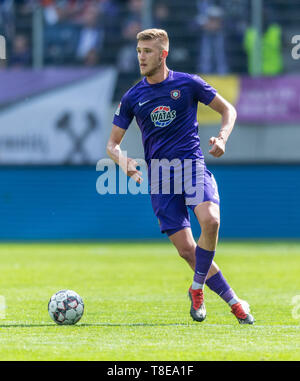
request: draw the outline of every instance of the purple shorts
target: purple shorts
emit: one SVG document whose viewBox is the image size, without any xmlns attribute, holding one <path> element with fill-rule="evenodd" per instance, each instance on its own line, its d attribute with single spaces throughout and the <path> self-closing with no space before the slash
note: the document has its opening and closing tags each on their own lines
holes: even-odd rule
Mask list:
<svg viewBox="0 0 300 381">
<path fill-rule="evenodd" d="M 160 225 L 161 232 L 171 235 L 178 231 L 191 226 L 188 208 L 194 211 L 195 207 L 199 204 L 208 201 L 214 202 L 219 205 L 220 203 L 217 184 L 213 175 L 205 166 L 204 171 L 199 179 L 193 171 L 191 187 L 185 186 L 182 190 L 181 194 L 176 194 L 172 192 L 169 194 L 160 193 L 156 194 L 151 193 L 151 197 L 152 207 Z"/>
</svg>

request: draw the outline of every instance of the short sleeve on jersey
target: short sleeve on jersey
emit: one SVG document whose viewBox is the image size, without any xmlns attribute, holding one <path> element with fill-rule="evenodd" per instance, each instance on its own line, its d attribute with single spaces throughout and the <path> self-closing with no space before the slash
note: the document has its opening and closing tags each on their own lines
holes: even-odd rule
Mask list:
<svg viewBox="0 0 300 381">
<path fill-rule="evenodd" d="M 122 98 L 114 115 L 113 124 L 114 124 L 119 127 L 124 129 L 128 129 L 129 126 L 134 116 L 134 115 L 130 106 L 128 98 L 128 93 L 126 93 Z"/>
<path fill-rule="evenodd" d="M 203 79 L 196 75 L 193 75 L 192 78 L 195 94 L 196 99 L 202 103 L 206 105 L 208 105 L 214 98 L 217 92 L 216 89 L 215 89 L 206 82 Z"/>
</svg>

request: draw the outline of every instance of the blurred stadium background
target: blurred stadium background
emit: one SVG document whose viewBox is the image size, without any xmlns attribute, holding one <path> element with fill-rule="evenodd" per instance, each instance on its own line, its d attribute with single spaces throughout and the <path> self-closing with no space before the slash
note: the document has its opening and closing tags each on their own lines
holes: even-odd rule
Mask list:
<svg viewBox="0 0 300 381">
<path fill-rule="evenodd" d="M 234 238 L 272 239 L 299 238 L 300 214 L 299 192 L 300 186 L 300 61 L 292 57 L 292 36 L 300 34 L 300 2 L 294 0 L 84 0 L 0 0 L 0 34 L 6 38 L 6 59 L 0 60 L 0 240 L 5 241 L 59 240 L 138 239 L 168 240 L 160 232 L 148 195 L 99 195 L 96 190 L 96 182 L 99 175 L 95 165 L 99 159 L 106 157 L 105 146 L 110 132 L 113 115 L 122 94 L 139 79 L 135 48 L 137 32 L 148 27 L 161 27 L 168 31 L 170 39 L 170 53 L 167 65 L 174 70 L 200 74 L 237 108 L 238 114 L 237 124 L 227 145 L 227 151 L 221 159 L 215 159 L 208 154 L 208 139 L 217 133 L 221 122 L 218 116 L 201 105 L 199 109 L 200 136 L 208 167 L 214 173 L 218 183 L 221 199 L 221 239 Z M 144 158 L 139 131 L 134 122 L 125 137 L 123 147 L 131 157 Z M 195 235 L 199 233 L 197 224 L 193 224 Z"/>
</svg>

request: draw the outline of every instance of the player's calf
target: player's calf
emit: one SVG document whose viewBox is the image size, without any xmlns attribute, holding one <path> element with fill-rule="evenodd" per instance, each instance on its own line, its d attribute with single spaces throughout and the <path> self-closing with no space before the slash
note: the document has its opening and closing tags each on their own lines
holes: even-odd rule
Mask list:
<svg viewBox="0 0 300 381">
<path fill-rule="evenodd" d="M 250 313 L 250 308 L 248 303 L 239 299 L 222 274 L 220 270 L 216 274 L 206 280 L 206 285 L 213 291 L 223 299 L 231 308 L 231 312 L 235 315 L 237 319 L 240 324 L 253 324 L 255 320 Z"/>
<path fill-rule="evenodd" d="M 177 250 L 181 258 L 183 258 L 189 265 L 194 271 L 195 267 L 195 246 L 193 245 L 189 246 L 185 246 Z"/>
</svg>

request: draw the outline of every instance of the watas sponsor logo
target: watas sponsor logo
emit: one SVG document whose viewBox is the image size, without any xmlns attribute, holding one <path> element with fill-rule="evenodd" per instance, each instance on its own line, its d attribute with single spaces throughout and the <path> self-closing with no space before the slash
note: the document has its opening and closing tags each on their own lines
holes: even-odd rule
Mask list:
<svg viewBox="0 0 300 381">
<path fill-rule="evenodd" d="M 169 106 L 157 106 L 151 113 L 151 119 L 155 126 L 158 127 L 165 127 L 169 125 L 176 117 L 176 110 L 171 110 Z"/>
</svg>

